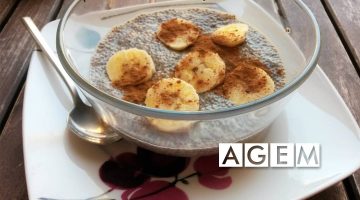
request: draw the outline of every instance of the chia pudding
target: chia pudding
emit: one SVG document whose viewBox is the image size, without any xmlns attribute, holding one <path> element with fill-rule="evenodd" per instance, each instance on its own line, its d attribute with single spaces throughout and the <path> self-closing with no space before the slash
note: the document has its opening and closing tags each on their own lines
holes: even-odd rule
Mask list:
<svg viewBox="0 0 360 200">
<path fill-rule="evenodd" d="M 96 52 L 91 59 L 90 80 L 95 87 L 111 95 L 140 104 L 144 105 L 143 98 L 145 97 L 146 91 L 153 83 L 162 78 L 174 77 L 174 68 L 181 58 L 191 51 L 200 48 L 207 48 L 218 53 L 223 59 L 226 64 L 226 72 L 229 72 L 240 63 L 251 63 L 265 70 L 271 77 L 274 81 L 276 90 L 280 89 L 285 84 L 285 71 L 277 50 L 269 42 L 264 35 L 250 26 L 245 43 L 236 47 L 222 47 L 211 42 L 209 35 L 219 27 L 233 23 L 242 22 L 233 15 L 215 10 L 195 8 L 191 9 L 169 9 L 140 15 L 124 24 L 113 27 L 111 31 L 104 37 L 97 47 Z M 120 88 L 112 84 L 106 73 L 106 64 L 110 57 L 115 53 L 121 50 L 125 50 L 131 48 L 136 48 L 144 50 L 149 53 L 155 63 L 156 71 L 151 80 L 145 83 L 135 86 Z M 157 29 L 160 24 L 174 18 L 180 18 L 191 21 L 201 29 L 201 35 L 194 45 L 183 51 L 175 51 L 167 47 L 157 39 L 156 34 Z M 211 110 L 230 107 L 235 105 L 222 96 L 222 84 L 214 89 L 204 93 L 199 94 L 200 100 L 200 110 Z"/>
</svg>

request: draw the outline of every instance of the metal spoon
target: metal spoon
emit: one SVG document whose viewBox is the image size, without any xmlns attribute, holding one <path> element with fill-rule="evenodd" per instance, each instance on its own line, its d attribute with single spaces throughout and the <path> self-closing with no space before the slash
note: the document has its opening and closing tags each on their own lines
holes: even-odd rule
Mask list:
<svg viewBox="0 0 360 200">
<path fill-rule="evenodd" d="M 65 71 L 58 58 L 53 52 L 30 17 L 24 17 L 23 22 L 30 33 L 38 45 L 49 60 L 60 76 L 64 82 L 71 94 L 74 105 L 74 107 L 70 113 L 67 120 L 68 126 L 76 135 L 85 140 L 93 143 L 100 144 L 108 144 L 112 143 L 121 139 L 120 135 L 112 128 L 105 123 L 96 113 L 92 107 L 88 106 L 82 101 L 76 88 L 75 84 Z"/>
</svg>

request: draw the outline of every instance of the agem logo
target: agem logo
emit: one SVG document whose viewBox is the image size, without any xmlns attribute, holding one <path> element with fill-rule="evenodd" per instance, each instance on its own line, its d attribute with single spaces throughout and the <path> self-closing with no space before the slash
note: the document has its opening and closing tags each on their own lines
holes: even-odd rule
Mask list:
<svg viewBox="0 0 360 200">
<path fill-rule="evenodd" d="M 320 167 L 320 145 L 317 143 L 269 143 L 219 143 L 219 167 L 290 167 Z"/>
</svg>

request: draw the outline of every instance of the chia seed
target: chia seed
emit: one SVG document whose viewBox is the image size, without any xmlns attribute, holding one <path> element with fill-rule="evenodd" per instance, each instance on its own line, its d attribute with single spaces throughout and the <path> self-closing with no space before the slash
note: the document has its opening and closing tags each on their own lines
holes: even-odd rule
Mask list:
<svg viewBox="0 0 360 200">
<path fill-rule="evenodd" d="M 142 14 L 124 24 L 116 26 L 106 35 L 98 45 L 95 53 L 92 58 L 90 70 L 90 80 L 96 88 L 118 98 L 122 98 L 122 91 L 112 85 L 106 73 L 106 64 L 110 57 L 118 51 L 133 48 L 143 49 L 150 54 L 154 62 L 156 70 L 152 79 L 172 77 L 175 66 L 178 62 L 190 50 L 176 51 L 168 48 L 157 39 L 155 34 L 158 27 L 161 23 L 176 17 L 191 21 L 199 27 L 203 33 L 211 33 L 220 27 L 228 24 L 240 22 L 234 15 L 209 9 L 193 8 L 195 9 L 170 9 L 146 14 Z M 281 60 L 277 51 L 260 32 L 250 27 L 247 37 L 246 42 L 238 47 L 241 56 L 249 60 L 253 59 L 258 60 L 268 67 L 270 74 L 274 81 L 276 86 L 276 90 L 284 86 L 285 76 L 276 72 L 284 69 Z M 211 110 L 235 106 L 230 101 L 212 91 L 200 94 L 200 110 Z"/>
</svg>

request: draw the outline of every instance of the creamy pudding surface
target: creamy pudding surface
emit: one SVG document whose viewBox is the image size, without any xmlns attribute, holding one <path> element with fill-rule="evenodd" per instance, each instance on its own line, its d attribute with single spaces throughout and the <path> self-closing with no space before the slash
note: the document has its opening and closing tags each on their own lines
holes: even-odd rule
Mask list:
<svg viewBox="0 0 360 200">
<path fill-rule="evenodd" d="M 240 65 L 249 65 L 259 67 L 268 73 L 275 83 L 275 90 L 281 89 L 285 82 L 285 71 L 279 55 L 273 45 L 269 43 L 263 33 L 257 31 L 249 25 L 249 30 L 244 43 L 235 47 L 226 47 L 215 44 L 211 39 L 209 35 L 220 27 L 230 24 L 241 22 L 241 19 L 237 19 L 234 15 L 209 9 L 192 8 L 194 9 L 171 9 L 144 14 L 142 14 L 124 24 L 116 26 L 104 37 L 97 47 L 96 51 L 92 58 L 90 72 L 90 80 L 95 87 L 113 96 L 132 102 L 143 105 L 147 90 L 160 79 L 174 77 L 174 71 L 175 67 L 182 58 L 191 51 L 200 50 L 204 50 L 218 53 L 226 65 L 226 74 L 228 74 L 236 67 Z M 106 66 L 108 61 L 112 55 L 121 50 L 124 50 L 134 48 L 144 50 L 152 57 L 156 71 L 150 80 L 135 86 L 119 86 L 112 84 L 106 73 Z M 161 23 L 175 18 L 179 18 L 190 21 L 200 27 L 201 33 L 193 45 L 182 51 L 177 51 L 169 48 L 162 43 L 156 36 L 156 31 Z M 212 110 L 234 106 L 223 94 L 228 84 L 222 84 L 209 91 L 199 94 L 200 100 L 200 110 Z M 252 85 L 252 89 L 256 90 L 256 86 Z M 251 71 L 249 75 L 251 78 Z M 225 74 L 225 81 L 227 77 Z"/>
</svg>

